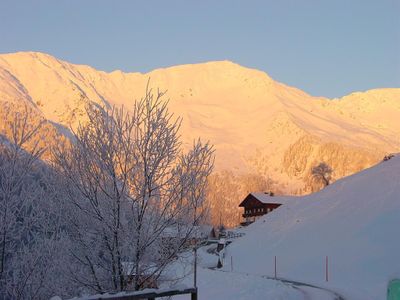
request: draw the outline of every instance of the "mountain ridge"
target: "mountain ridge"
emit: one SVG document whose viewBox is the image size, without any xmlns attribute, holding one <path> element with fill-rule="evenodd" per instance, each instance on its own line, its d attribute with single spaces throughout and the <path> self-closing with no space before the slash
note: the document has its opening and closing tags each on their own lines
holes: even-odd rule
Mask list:
<svg viewBox="0 0 400 300">
<path fill-rule="evenodd" d="M 360 91 L 354 91 L 341 97 L 314 96 L 300 89 L 300 88 L 291 86 L 274 79 L 265 71 L 255 68 L 244 66 L 238 63 L 228 59 L 215 60 L 193 63 L 188 63 L 157 68 L 145 72 L 137 71 L 123 71 L 119 69 L 115 69 L 111 71 L 100 70 L 86 64 L 72 63 L 62 59 L 59 59 L 52 55 L 44 52 L 36 51 L 16 51 L 18 52 L 0 53 L 0 60 L 8 56 L 12 57 L 17 55 L 19 60 L 20 56 L 29 56 L 33 58 L 45 58 L 56 61 L 60 64 L 67 64 L 78 68 L 89 69 L 96 72 L 111 75 L 114 73 L 118 74 L 122 73 L 124 76 L 131 75 L 149 75 L 154 72 L 165 71 L 196 66 L 211 65 L 219 65 L 223 64 L 228 65 L 235 66 L 240 68 L 258 72 L 263 74 L 277 83 L 288 88 L 297 90 L 314 98 L 334 100 L 344 100 L 344 98 L 355 95 L 372 92 L 378 92 L 388 90 L 399 90 L 400 87 L 391 87 L 373 88 Z"/>
</svg>

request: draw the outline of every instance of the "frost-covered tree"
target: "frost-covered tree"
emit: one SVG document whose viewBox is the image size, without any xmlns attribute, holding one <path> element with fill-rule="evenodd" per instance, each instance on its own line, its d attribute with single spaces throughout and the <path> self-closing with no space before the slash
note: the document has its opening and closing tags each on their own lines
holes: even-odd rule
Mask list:
<svg viewBox="0 0 400 300">
<path fill-rule="evenodd" d="M 70 273 L 73 280 L 88 291 L 103 292 L 111 290 L 141 289 L 161 276 L 164 270 L 187 245 L 204 214 L 204 202 L 206 181 L 213 167 L 213 148 L 199 141 L 195 142 L 193 148 L 185 154 L 182 151 L 178 133 L 181 119 L 175 119 L 169 111 L 162 92 L 146 89 L 146 95 L 140 100 L 135 102 L 133 109 L 128 111 L 123 108 L 101 108 L 88 103 L 86 110 L 88 120 L 77 129 L 72 143 L 60 147 L 54 151 L 56 163 L 63 176 L 68 179 L 67 188 L 71 243 L 70 254 L 77 264 L 72 264 Z"/>
<path fill-rule="evenodd" d="M 331 175 L 333 171 L 331 167 L 327 164 L 324 162 L 322 162 L 312 168 L 311 173 L 313 177 L 316 181 L 322 182 L 325 185 L 323 186 L 327 186 L 330 184 L 331 176 Z"/>
<path fill-rule="evenodd" d="M 42 299 L 51 295 L 55 288 L 51 285 L 54 278 L 49 277 L 49 270 L 52 263 L 52 259 L 56 257 L 57 237 L 60 227 L 58 221 L 57 205 L 53 205 L 57 194 L 52 181 L 54 177 L 49 174 L 50 170 L 39 160 L 45 149 L 39 145 L 41 141 L 36 135 L 43 124 L 42 120 L 31 118 L 31 110 L 26 106 L 23 111 L 15 114 L 12 119 L 5 119 L 1 129 L 0 144 L 0 289 L 1 299 Z"/>
</svg>

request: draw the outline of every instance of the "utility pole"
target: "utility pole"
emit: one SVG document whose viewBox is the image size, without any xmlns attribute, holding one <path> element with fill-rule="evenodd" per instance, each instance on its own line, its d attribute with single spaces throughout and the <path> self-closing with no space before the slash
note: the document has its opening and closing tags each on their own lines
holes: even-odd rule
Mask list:
<svg viewBox="0 0 400 300">
<path fill-rule="evenodd" d="M 194 288 L 198 289 L 197 288 L 197 244 L 194 248 Z"/>
</svg>

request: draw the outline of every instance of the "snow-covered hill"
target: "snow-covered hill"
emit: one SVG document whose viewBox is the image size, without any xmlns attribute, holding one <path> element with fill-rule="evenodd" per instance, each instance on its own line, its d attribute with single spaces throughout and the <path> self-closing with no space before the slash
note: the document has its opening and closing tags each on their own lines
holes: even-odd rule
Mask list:
<svg viewBox="0 0 400 300">
<path fill-rule="evenodd" d="M 277 256 L 277 276 L 328 287 L 341 293 L 347 299 L 386 299 L 386 288 L 389 280 L 400 276 L 400 155 L 359 173 L 342 179 L 319 192 L 308 196 L 297 197 L 289 204 L 284 205 L 259 220 L 245 229 L 246 235 L 233 243 L 228 248 L 225 270 L 231 270 L 230 255 L 232 258 L 235 272 L 244 272 L 256 275 L 274 275 L 274 257 Z M 329 256 L 329 282 L 325 282 L 325 257 Z"/>
</svg>

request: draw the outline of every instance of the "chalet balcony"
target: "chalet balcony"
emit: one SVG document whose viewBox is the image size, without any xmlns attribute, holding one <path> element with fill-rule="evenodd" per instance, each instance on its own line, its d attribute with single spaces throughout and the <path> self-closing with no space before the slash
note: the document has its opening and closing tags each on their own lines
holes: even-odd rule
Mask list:
<svg viewBox="0 0 400 300">
<path fill-rule="evenodd" d="M 247 218 L 252 217 L 256 217 L 264 215 L 268 212 L 264 211 L 258 211 L 256 212 L 250 212 L 242 214 L 242 217 L 246 219 Z"/>
</svg>

